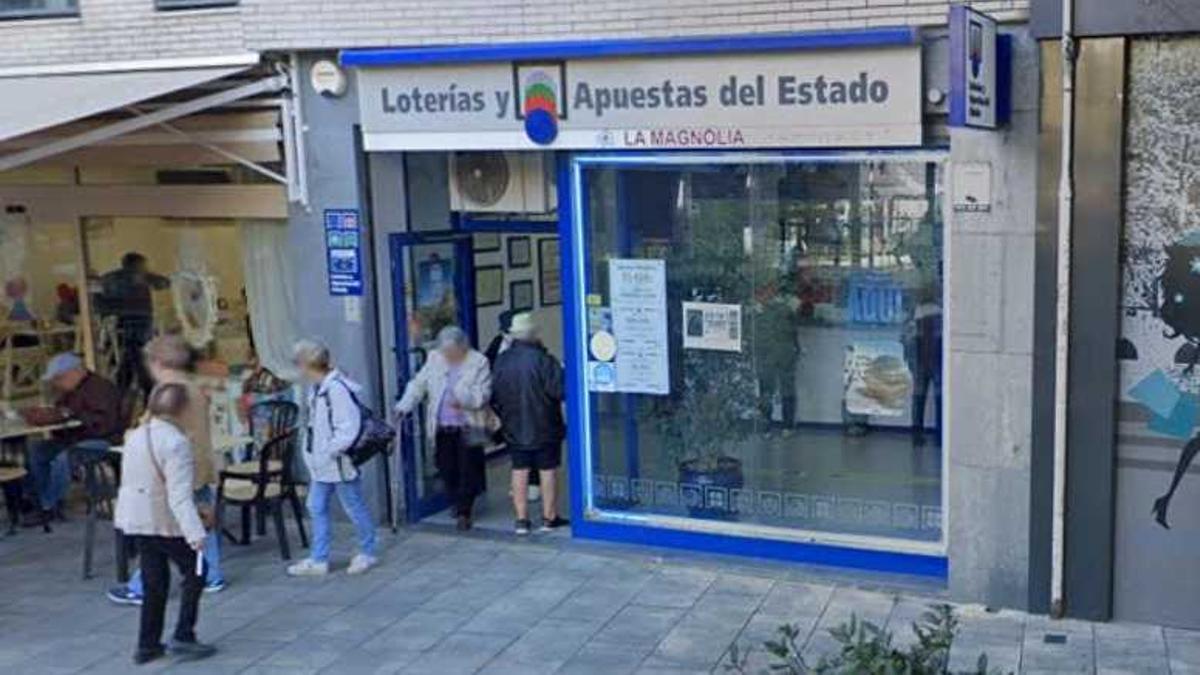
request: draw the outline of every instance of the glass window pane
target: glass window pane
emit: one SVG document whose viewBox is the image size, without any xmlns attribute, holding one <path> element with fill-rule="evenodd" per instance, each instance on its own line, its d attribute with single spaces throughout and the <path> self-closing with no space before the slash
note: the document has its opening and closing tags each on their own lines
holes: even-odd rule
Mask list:
<svg viewBox="0 0 1200 675">
<path fill-rule="evenodd" d="M 612 330 L 609 261 L 624 258 L 665 260 L 670 393 L 664 396 L 619 392 L 591 393 L 593 508 L 717 521 L 725 528 L 756 526 L 939 542 L 941 538 L 942 229 L 940 163 L 920 161 L 805 161 L 791 159 L 739 164 L 690 164 L 683 158 L 634 168 L 591 164 L 585 171 L 589 359 L 602 361 L 591 338 L 596 332 Z M 619 371 L 622 343 L 618 328 L 615 352 Z"/>
<path fill-rule="evenodd" d="M 78 0 L 0 0 L 0 19 L 57 16 L 68 16 L 78 14 Z"/>
<path fill-rule="evenodd" d="M 213 7 L 233 6 L 238 4 L 238 0 L 156 0 L 158 9 L 189 9 Z"/>
</svg>

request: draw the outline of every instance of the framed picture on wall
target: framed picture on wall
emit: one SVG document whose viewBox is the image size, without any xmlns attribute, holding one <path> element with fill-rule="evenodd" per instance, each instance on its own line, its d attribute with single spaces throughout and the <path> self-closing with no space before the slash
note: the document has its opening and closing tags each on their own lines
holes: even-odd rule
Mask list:
<svg viewBox="0 0 1200 675">
<path fill-rule="evenodd" d="M 481 232 L 473 235 L 473 251 L 476 253 L 496 252 L 501 250 L 501 237 L 499 233 L 495 232 Z"/>
<path fill-rule="evenodd" d="M 532 250 L 531 239 L 528 237 L 513 237 L 508 239 L 507 253 L 508 265 L 511 268 L 525 268 L 531 266 L 532 262 Z"/>
<path fill-rule="evenodd" d="M 475 268 L 475 287 L 476 305 L 480 307 L 500 305 L 504 303 L 504 267 L 499 265 L 481 266 Z"/>
<path fill-rule="evenodd" d="M 558 238 L 547 238 L 538 240 L 539 292 L 542 306 L 560 305 L 562 301 L 560 246 Z"/>
<path fill-rule="evenodd" d="M 521 280 L 510 283 L 510 300 L 511 308 L 514 312 L 531 311 L 534 307 L 534 288 L 532 280 Z"/>
</svg>

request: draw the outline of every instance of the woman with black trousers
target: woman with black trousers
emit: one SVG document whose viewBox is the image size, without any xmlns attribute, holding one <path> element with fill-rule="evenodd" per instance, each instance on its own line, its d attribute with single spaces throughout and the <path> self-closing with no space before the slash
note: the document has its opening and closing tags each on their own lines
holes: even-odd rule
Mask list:
<svg viewBox="0 0 1200 675">
<path fill-rule="evenodd" d="M 216 648 L 197 641 L 195 634 L 199 601 L 203 590 L 205 566 L 202 555 L 206 532 L 193 496 L 194 459 L 189 440 L 182 428 L 180 419 L 188 407 L 188 389 L 181 384 L 164 384 L 154 389 L 150 395 L 146 422 L 126 435 L 122 458 L 122 480 L 113 524 L 134 542 L 140 555 L 144 589 L 137 648 L 133 660 L 137 665 L 153 661 L 169 653 L 179 660 L 195 660 L 211 656 Z M 167 599 L 169 592 L 171 562 L 178 568 L 183 578 L 179 615 L 172 641 L 168 648 L 161 643 Z"/>
</svg>

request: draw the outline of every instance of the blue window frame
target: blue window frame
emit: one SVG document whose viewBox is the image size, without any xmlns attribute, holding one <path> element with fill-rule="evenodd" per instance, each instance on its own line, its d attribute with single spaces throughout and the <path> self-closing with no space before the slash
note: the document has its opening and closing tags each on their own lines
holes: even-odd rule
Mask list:
<svg viewBox="0 0 1200 675">
<path fill-rule="evenodd" d="M 159 10 L 179 10 L 211 8 L 235 6 L 239 4 L 239 0 L 156 0 L 156 5 Z"/>
<path fill-rule="evenodd" d="M 0 20 L 15 19 L 65 17 L 75 16 L 79 14 L 78 0 L 0 0 Z"/>
<path fill-rule="evenodd" d="M 589 350 L 589 307 L 597 303 L 603 289 L 591 287 L 595 277 L 592 260 L 628 254 L 593 245 L 593 210 L 607 209 L 610 216 L 630 207 L 619 196 L 616 205 L 607 204 L 588 189 L 588 171 L 629 168 L 670 170 L 676 167 L 768 163 L 836 163 L 888 161 L 930 164 L 930 191 L 934 186 L 945 152 L 916 150 L 908 152 L 809 153 L 805 152 L 665 153 L 582 153 L 560 157 L 558 170 L 560 234 L 562 240 L 565 335 L 565 351 L 568 373 L 569 442 L 572 453 L 569 471 L 573 533 L 580 537 L 700 550 L 709 552 L 746 555 L 944 578 L 947 573 L 944 524 L 940 516 L 945 497 L 934 497 L 938 520 L 934 540 L 915 540 L 810 529 L 792 529 L 760 523 L 742 523 L 644 509 L 630 508 L 600 494 L 594 465 L 598 443 L 612 443 L 611 425 L 603 440 L 597 418 L 603 405 L 609 414 L 624 409 L 635 395 L 607 395 L 612 399 L 602 404 L 588 388 L 586 373 Z M 636 421 L 631 431 L 626 419 L 624 449 L 631 478 L 639 462 Z M 624 235 L 617 234 L 615 247 L 623 248 Z M 615 194 L 620 195 L 620 179 Z"/>
</svg>

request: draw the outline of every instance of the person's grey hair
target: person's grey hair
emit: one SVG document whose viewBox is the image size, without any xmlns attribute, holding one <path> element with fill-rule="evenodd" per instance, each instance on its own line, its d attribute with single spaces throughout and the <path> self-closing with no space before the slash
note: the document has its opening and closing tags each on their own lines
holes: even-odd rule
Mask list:
<svg viewBox="0 0 1200 675">
<path fill-rule="evenodd" d="M 176 335 L 163 335 L 153 339 L 144 346 L 143 353 L 147 361 L 158 364 L 165 368 L 172 370 L 187 370 L 192 363 L 193 356 L 191 348 L 183 337 Z"/>
<path fill-rule="evenodd" d="M 451 325 L 443 328 L 437 333 L 437 347 L 440 349 L 452 346 L 466 349 L 470 349 L 470 342 L 468 336 L 460 327 Z"/>
<path fill-rule="evenodd" d="M 293 348 L 293 358 L 296 364 L 302 367 L 309 367 L 321 370 L 330 370 L 332 366 L 332 359 L 329 348 L 321 342 L 311 339 L 303 339 L 296 342 Z"/>
</svg>

